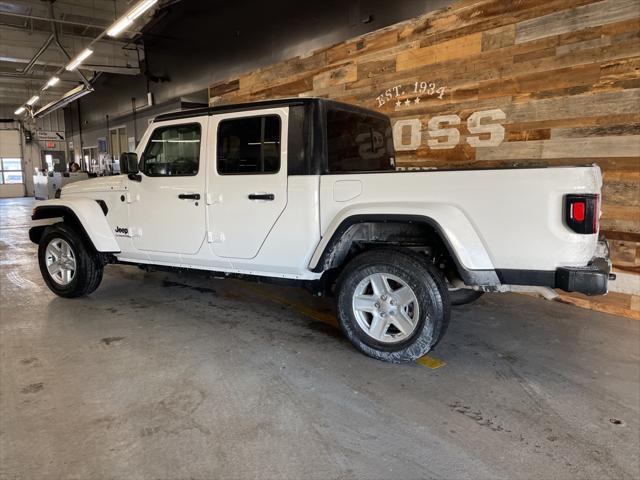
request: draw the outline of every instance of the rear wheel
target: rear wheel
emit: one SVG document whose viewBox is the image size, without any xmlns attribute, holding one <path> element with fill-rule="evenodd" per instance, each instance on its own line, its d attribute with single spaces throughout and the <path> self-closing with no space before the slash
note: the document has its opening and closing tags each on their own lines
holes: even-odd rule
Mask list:
<svg viewBox="0 0 640 480">
<path fill-rule="evenodd" d="M 413 253 L 394 250 L 380 249 L 363 253 L 351 261 L 340 276 L 337 286 L 337 309 L 341 328 L 356 348 L 367 355 L 377 359 L 396 363 L 412 361 L 424 355 L 439 341 L 448 323 L 450 312 L 448 294 L 442 274 L 434 267 L 416 257 Z"/>
<path fill-rule="evenodd" d="M 39 264 L 42 276 L 50 290 L 62 297 L 72 298 L 90 294 L 98 287 L 102 279 L 103 271 L 103 266 L 98 256 L 77 231 L 62 222 L 46 228 L 39 242 L 38 255 Z"/>
</svg>

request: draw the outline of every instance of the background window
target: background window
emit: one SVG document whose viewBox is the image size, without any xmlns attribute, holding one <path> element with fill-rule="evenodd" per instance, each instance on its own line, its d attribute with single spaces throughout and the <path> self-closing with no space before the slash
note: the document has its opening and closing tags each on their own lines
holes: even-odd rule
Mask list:
<svg viewBox="0 0 640 480">
<path fill-rule="evenodd" d="M 277 173 L 280 169 L 280 150 L 281 128 L 280 116 L 273 116 L 251 117 L 227 120 L 221 121 L 218 128 L 217 159 L 217 167 L 218 173 L 223 175 L 238 174 L 264 174 Z"/>
<path fill-rule="evenodd" d="M 21 162 L 20 158 L 5 157 L 0 160 L 0 183 L 9 184 L 20 184 L 24 183 Z"/>
<path fill-rule="evenodd" d="M 393 144 L 391 128 L 389 121 L 379 117 L 353 113 L 344 110 L 330 109 L 327 114 L 328 167 L 330 172 L 382 171 L 395 170 Z"/>
<path fill-rule="evenodd" d="M 192 176 L 198 174 L 201 136 L 201 129 L 199 123 L 156 128 L 153 132 L 143 155 L 143 173 L 149 176 Z"/>
</svg>

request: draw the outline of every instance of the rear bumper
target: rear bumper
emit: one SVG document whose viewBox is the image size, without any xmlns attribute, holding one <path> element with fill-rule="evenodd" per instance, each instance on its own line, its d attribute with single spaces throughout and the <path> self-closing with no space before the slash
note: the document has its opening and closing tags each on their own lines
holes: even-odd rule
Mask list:
<svg viewBox="0 0 640 480">
<path fill-rule="evenodd" d="M 561 267 L 556 270 L 555 277 L 555 287 L 568 292 L 577 292 L 589 295 L 599 295 L 606 294 L 608 290 L 608 284 L 611 274 L 611 264 L 608 258 L 599 257 L 594 259 L 587 267 Z M 612 280 L 616 277 L 612 275 Z"/>
<path fill-rule="evenodd" d="M 608 290 L 608 282 L 615 279 L 615 275 L 611 273 L 611 262 L 609 258 L 609 248 L 606 240 L 600 240 L 598 244 L 596 254 L 586 267 L 558 267 L 555 271 L 519 270 L 500 269 L 496 271 L 501 283 L 506 285 L 540 286 L 560 289 L 569 292 L 577 292 L 589 295 L 599 295 L 606 294 Z"/>
</svg>

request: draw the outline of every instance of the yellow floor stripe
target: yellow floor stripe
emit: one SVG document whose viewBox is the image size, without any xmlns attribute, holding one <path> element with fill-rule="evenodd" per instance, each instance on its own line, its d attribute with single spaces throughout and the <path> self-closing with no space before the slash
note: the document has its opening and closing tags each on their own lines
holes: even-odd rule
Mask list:
<svg viewBox="0 0 640 480">
<path fill-rule="evenodd" d="M 338 327 L 337 320 L 334 315 L 318 311 L 306 305 L 296 302 L 290 300 L 281 296 L 274 294 L 247 282 L 243 282 L 243 287 L 251 291 L 261 297 L 292 309 L 301 314 L 314 319 L 333 326 Z M 426 354 L 415 362 L 430 369 L 437 369 L 446 365 L 446 362 L 437 359 Z"/>
<path fill-rule="evenodd" d="M 437 369 L 442 367 L 446 365 L 445 362 L 435 358 L 428 355 L 426 355 L 416 360 L 416 363 L 420 364 L 430 369 Z"/>
</svg>

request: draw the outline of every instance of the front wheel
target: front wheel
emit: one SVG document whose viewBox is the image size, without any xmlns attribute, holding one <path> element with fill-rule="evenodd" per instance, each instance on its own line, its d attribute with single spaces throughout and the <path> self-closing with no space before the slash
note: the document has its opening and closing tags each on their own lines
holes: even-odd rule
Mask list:
<svg viewBox="0 0 640 480">
<path fill-rule="evenodd" d="M 38 250 L 38 259 L 42 276 L 50 290 L 61 297 L 73 298 L 90 294 L 96 289 L 102 280 L 103 266 L 97 255 L 78 232 L 64 223 L 59 223 L 46 228 L 40 240 Z"/>
<path fill-rule="evenodd" d="M 337 311 L 342 330 L 355 347 L 370 357 L 390 362 L 399 363 L 412 361 L 426 354 L 440 339 L 449 321 L 450 307 L 447 288 L 443 276 L 437 269 L 408 252 L 380 249 L 363 253 L 349 263 L 337 281 Z"/>
</svg>

